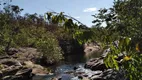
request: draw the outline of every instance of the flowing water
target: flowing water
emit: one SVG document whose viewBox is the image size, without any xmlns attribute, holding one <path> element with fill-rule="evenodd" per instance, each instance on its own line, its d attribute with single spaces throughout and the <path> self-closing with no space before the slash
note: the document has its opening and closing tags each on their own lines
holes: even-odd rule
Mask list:
<svg viewBox="0 0 142 80">
<path fill-rule="evenodd" d="M 95 74 L 100 73 L 100 71 L 92 71 L 88 69 L 85 69 L 84 66 L 85 62 L 91 58 L 94 57 L 98 57 L 100 54 L 97 53 L 92 55 L 87 56 L 81 55 L 71 55 L 65 56 L 65 58 L 64 62 L 53 67 L 52 67 L 54 71 L 54 72 L 53 74 L 43 75 L 35 75 L 37 76 L 33 77 L 33 80 L 57 80 L 52 78 L 62 78 L 62 80 L 81 80 L 79 79 L 78 78 L 78 77 L 80 74 L 85 75 L 87 75 L 87 77 L 91 76 Z"/>
</svg>

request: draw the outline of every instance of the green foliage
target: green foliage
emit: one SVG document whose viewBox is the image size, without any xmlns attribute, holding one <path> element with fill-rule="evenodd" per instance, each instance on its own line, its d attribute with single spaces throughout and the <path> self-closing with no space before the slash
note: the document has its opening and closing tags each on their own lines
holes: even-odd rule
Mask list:
<svg viewBox="0 0 142 80">
<path fill-rule="evenodd" d="M 130 78 L 130 80 L 141 80 L 142 75 L 141 77 L 142 71 L 141 73 L 142 69 L 141 67 L 142 63 L 142 57 L 141 52 L 139 55 L 139 53 L 135 51 L 136 50 L 132 48 L 131 45 L 132 40 L 131 40 L 128 38 L 124 38 L 119 40 L 120 41 L 119 43 L 119 47 L 117 48 L 113 45 L 110 46 L 110 50 L 111 50 L 108 54 L 106 58 L 104 60 L 107 67 L 113 68 L 117 70 L 119 70 L 119 68 L 120 68 L 126 71 L 126 77 Z M 119 62 L 115 59 L 119 57 L 118 56 L 120 53 L 124 55 L 124 58 L 121 60 L 121 66 L 118 65 L 120 62 Z"/>
<path fill-rule="evenodd" d="M 83 25 L 77 20 L 72 17 L 66 15 L 65 16 L 63 12 L 59 13 L 51 12 L 46 13 L 44 17 L 36 14 L 25 14 L 25 16 L 20 16 L 20 14 L 23 9 L 21 9 L 16 5 L 9 5 L 9 4 L 5 6 L 3 11 L 1 12 L 0 13 L 0 35 L 0 52 L 3 53 L 8 53 L 10 48 L 27 47 L 32 47 L 36 48 L 41 52 L 42 58 L 43 58 L 50 62 L 56 62 L 62 59 L 63 59 L 63 53 L 58 43 L 59 40 L 59 42 L 64 41 L 68 41 L 72 43 L 74 40 L 75 42 L 78 37 L 74 36 L 75 35 L 77 31 L 83 32 L 83 35 L 82 35 L 86 40 L 84 41 L 86 41 L 90 38 L 85 34 L 92 34 L 88 31 L 81 31 L 81 29 L 83 30 L 87 27 Z M 80 46 L 78 43 L 77 44 L 77 46 Z M 73 45 L 71 44 L 70 44 L 71 46 Z"/>
<path fill-rule="evenodd" d="M 15 37 L 16 44 L 20 44 L 17 46 L 22 47 L 22 46 L 24 47 L 28 46 L 37 48 L 41 53 L 42 57 L 43 58 L 50 62 L 57 62 L 61 60 L 62 59 L 63 59 L 62 53 L 63 54 L 61 49 L 56 38 L 52 33 L 46 31 L 46 29 L 42 27 L 37 28 L 33 27 L 29 27 L 31 28 L 25 28 L 21 29 L 21 33 L 20 33 L 16 36 Z"/>
<path fill-rule="evenodd" d="M 74 34 L 73 35 L 74 38 L 77 39 L 80 44 L 84 44 L 86 42 L 90 42 L 91 40 L 92 35 L 93 37 L 93 31 L 92 31 L 88 29 L 89 30 L 76 30 Z"/>
<path fill-rule="evenodd" d="M 142 6 L 141 0 L 115 0 L 114 2 L 114 6 L 112 8 L 106 9 L 101 9 L 99 10 L 99 14 L 93 15 L 92 16 L 96 19 L 92 22 L 96 25 L 95 26 L 101 27 L 99 26 L 102 26 L 102 24 L 106 23 L 106 28 L 110 30 L 108 31 L 114 32 L 112 33 L 118 32 L 120 36 L 127 36 L 132 38 L 133 37 L 140 37 L 141 33 L 141 29 L 142 13 L 141 15 L 142 10 L 141 6 Z"/>
<path fill-rule="evenodd" d="M 98 14 L 92 16 L 96 19 L 92 22 L 95 24 L 95 27 L 93 27 L 94 32 L 97 36 L 94 35 L 94 39 L 100 40 L 101 43 L 105 45 L 109 45 L 111 50 L 107 56 L 104 60 L 107 67 L 110 67 L 119 70 L 119 68 L 126 70 L 127 75 L 126 76 L 132 80 L 141 80 L 142 74 L 142 69 L 140 65 L 142 65 L 141 60 L 141 55 L 140 48 L 142 47 L 137 47 L 139 48 L 139 52 L 136 51 L 134 45 L 135 45 L 141 41 L 142 37 L 141 27 L 142 15 L 142 0 L 114 0 L 114 4 L 112 8 L 106 9 L 100 9 Z M 124 56 L 121 66 L 117 65 L 120 63 L 116 60 L 118 58 L 118 54 L 120 54 L 121 52 Z M 117 48 L 111 43 L 116 40 L 119 40 L 119 47 Z M 106 23 L 106 27 L 102 27 L 102 23 L 103 24 Z M 129 37 L 133 40 L 128 40 L 130 39 L 127 37 Z M 102 37 L 99 37 L 100 36 Z M 125 37 L 127 38 L 124 38 Z"/>
<path fill-rule="evenodd" d="M 44 38 L 45 39 L 40 39 L 38 40 L 36 45 L 38 50 L 42 53 L 42 58 L 46 59 L 47 61 L 51 63 L 61 61 L 59 60 L 63 59 L 61 48 L 59 46 L 57 42 L 59 42 L 57 40 L 53 38 L 47 37 L 46 39 Z"/>
<path fill-rule="evenodd" d="M 127 76 L 131 79 L 129 80 L 142 80 L 141 78 L 142 76 L 142 71 L 141 73 L 142 69 L 141 67 L 142 63 L 142 55 L 139 55 L 138 53 L 134 53 L 132 54 L 136 54 L 131 56 L 132 58 L 132 60 L 124 62 L 123 63 L 123 68 L 126 69 L 126 70 L 128 74 L 125 75 Z"/>
<path fill-rule="evenodd" d="M 19 15 L 21 11 L 21 10 L 18 6 L 12 5 L 7 5 L 10 6 L 9 8 L 6 6 L 4 11 L 0 12 L 0 54 L 3 55 L 4 53 L 8 53 L 9 49 L 15 47 L 13 48 L 22 47 L 32 47 L 37 48 L 41 53 L 43 59 L 44 57 L 47 61 L 52 62 L 57 62 L 63 59 L 63 53 L 58 43 L 57 36 L 55 36 L 55 33 L 51 33 L 51 31 L 46 28 L 50 26 L 43 20 L 43 17 L 39 16 L 39 17 L 35 14 L 31 15 L 27 14 L 29 15 L 23 17 Z M 58 29 L 57 29 L 58 31 L 60 30 Z M 60 35 L 59 33 L 58 35 Z"/>
</svg>

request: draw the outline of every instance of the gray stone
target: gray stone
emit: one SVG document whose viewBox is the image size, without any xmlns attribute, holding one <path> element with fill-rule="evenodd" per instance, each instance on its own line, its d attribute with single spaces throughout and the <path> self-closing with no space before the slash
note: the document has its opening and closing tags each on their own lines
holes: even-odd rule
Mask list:
<svg viewBox="0 0 142 80">
<path fill-rule="evenodd" d="M 88 68 L 92 70 L 103 70 L 107 69 L 107 68 L 104 63 L 103 60 L 104 59 L 96 58 L 95 59 L 94 58 L 92 62 L 92 60 L 87 62 L 85 65 L 85 68 Z"/>
</svg>

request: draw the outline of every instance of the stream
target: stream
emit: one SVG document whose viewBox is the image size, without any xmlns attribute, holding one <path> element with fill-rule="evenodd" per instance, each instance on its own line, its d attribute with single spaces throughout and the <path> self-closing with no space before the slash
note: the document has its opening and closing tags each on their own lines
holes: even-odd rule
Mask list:
<svg viewBox="0 0 142 80">
<path fill-rule="evenodd" d="M 86 76 L 86 78 L 90 77 L 95 74 L 101 73 L 101 71 L 92 71 L 89 69 L 85 69 L 84 66 L 86 61 L 93 57 L 97 57 L 101 54 L 96 54 L 98 53 L 91 55 L 83 57 L 85 56 L 83 55 L 73 55 L 65 56 L 65 59 L 63 63 L 57 65 L 52 67 L 54 71 L 52 74 L 45 75 L 43 74 L 42 76 L 42 74 L 34 76 L 32 80 L 58 80 L 58 79 L 60 80 L 59 78 L 63 78 L 61 80 L 80 80 L 81 80 L 83 75 L 84 79 Z M 88 80 L 90 79 L 86 79 L 84 80 Z"/>
</svg>

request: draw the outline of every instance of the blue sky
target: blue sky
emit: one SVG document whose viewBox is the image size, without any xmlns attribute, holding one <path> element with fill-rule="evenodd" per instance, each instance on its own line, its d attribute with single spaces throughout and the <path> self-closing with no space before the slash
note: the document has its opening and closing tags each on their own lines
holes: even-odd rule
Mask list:
<svg viewBox="0 0 142 80">
<path fill-rule="evenodd" d="M 107 8 L 112 7 L 113 3 L 113 0 L 13 0 L 12 3 L 12 4 L 19 5 L 21 9 L 22 8 L 25 10 L 20 14 L 31 13 L 35 13 L 42 14 L 42 16 L 45 12 L 49 11 L 62 12 L 60 11 L 65 12 L 65 14 L 69 15 L 76 18 L 80 21 L 88 26 L 91 26 L 92 24 L 93 17 L 91 15 L 95 14 L 96 12 L 97 14 L 97 10 L 101 8 Z"/>
</svg>

